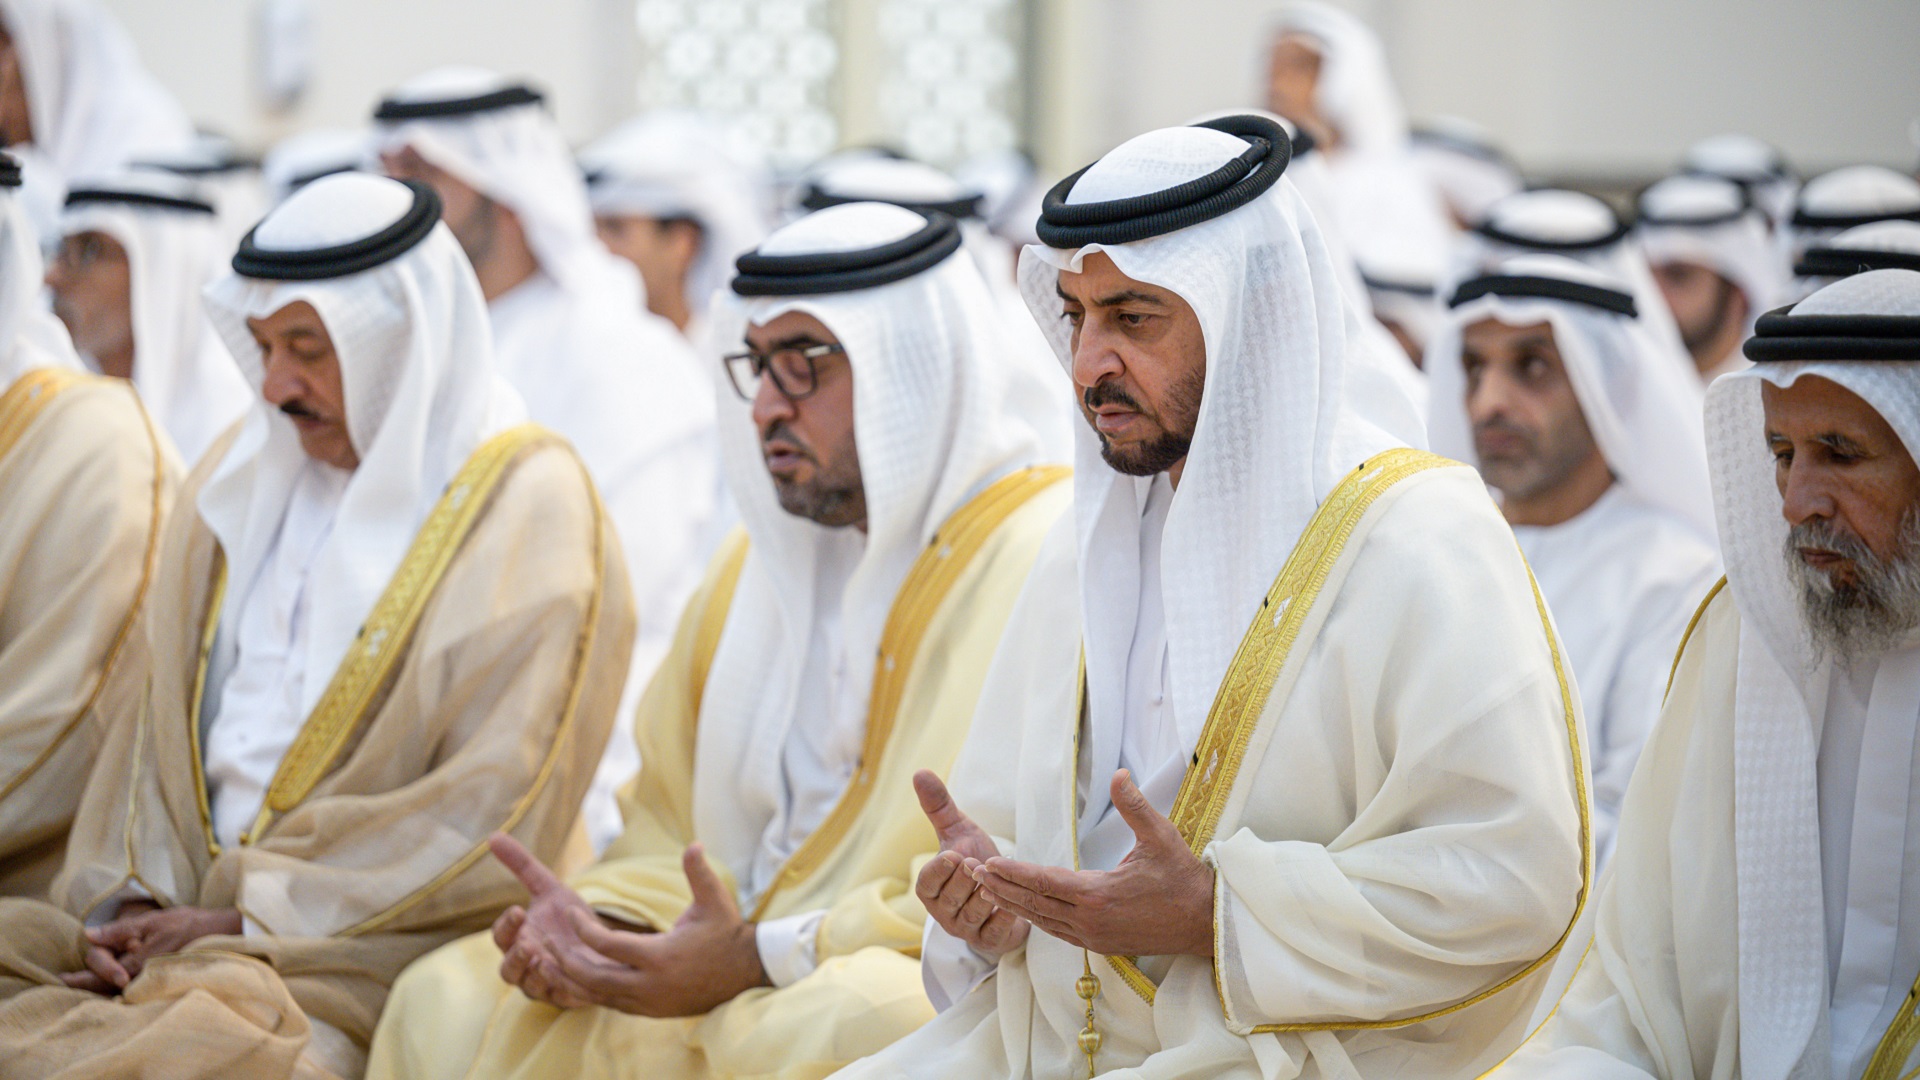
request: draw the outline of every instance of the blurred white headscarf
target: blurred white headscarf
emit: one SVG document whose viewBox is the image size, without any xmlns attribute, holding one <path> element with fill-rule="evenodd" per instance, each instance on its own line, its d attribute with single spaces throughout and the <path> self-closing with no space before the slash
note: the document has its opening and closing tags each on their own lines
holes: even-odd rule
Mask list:
<svg viewBox="0 0 1920 1080">
<path fill-rule="evenodd" d="M 134 354 L 132 381 L 143 403 L 165 430 L 186 462 L 192 462 L 247 409 L 254 396 L 228 348 L 210 328 L 203 305 L 202 290 L 233 254 L 216 213 L 138 201 L 145 194 L 195 203 L 204 196 L 197 186 L 160 172 L 129 171 L 102 178 L 77 181 L 74 191 L 103 197 L 70 202 L 58 222 L 61 237 L 97 231 L 117 241 L 127 253 Z"/>
<path fill-rule="evenodd" d="M 770 185 L 763 164 L 745 159 L 733 151 L 714 122 L 691 112 L 660 111 L 637 117 L 614 129 L 581 151 L 578 162 L 586 177 L 589 204 L 594 215 L 692 219 L 702 230 L 702 249 L 687 273 L 687 301 L 698 316 L 733 275 L 733 260 L 765 237 L 771 213 L 764 197 Z"/>
<path fill-rule="evenodd" d="M 80 370 L 82 366 L 65 328 L 40 300 L 43 271 L 40 245 L 18 197 L 19 187 L 0 183 L 0 393 L 29 371 L 47 367 Z M 0 154 L 0 173 L 9 172 L 10 156 Z"/>
<path fill-rule="evenodd" d="M 1176 292 L 1199 318 L 1206 349 L 1206 383 L 1193 441 L 1165 523 L 1162 568 L 1173 715 L 1183 744 L 1193 746 L 1245 628 L 1317 507 L 1347 473 L 1371 455 L 1395 446 L 1425 444 L 1424 418 L 1392 368 L 1407 366 L 1383 335 L 1363 332 L 1365 316 L 1347 297 L 1317 223 L 1286 177 L 1238 209 L 1190 227 L 1131 243 L 1091 244 L 1071 251 L 1031 245 L 1021 254 L 1021 291 L 1063 366 L 1071 367 L 1071 332 L 1056 291 L 1061 270 L 1078 272 L 1086 256 L 1104 252 L 1125 276 Z M 1090 716 L 1106 720 L 1094 723 L 1093 776 L 1110 775 L 1119 760 L 1126 664 L 1133 635 L 1140 560 L 1139 509 L 1153 478 L 1122 475 L 1104 462 L 1096 435 L 1085 423 L 1076 424 L 1075 499 Z M 1248 150 L 1246 141 L 1218 130 L 1186 126 L 1148 132 L 1124 143 L 1087 169 L 1066 196 L 1068 206 L 1147 195 L 1212 173 Z M 1095 784 L 1083 821 L 1100 821 L 1106 807 L 1103 785 Z"/>
<path fill-rule="evenodd" d="M 12 37 L 20 60 L 34 140 L 9 150 L 21 159 L 27 180 L 21 195 L 39 234 L 50 237 L 68 183 L 76 176 L 100 174 L 125 166 L 144 156 L 187 150 L 195 135 L 184 111 L 141 63 L 133 43 L 117 21 L 93 0 L 0 0 L 0 22 Z"/>
<path fill-rule="evenodd" d="M 1748 312 L 1742 336 L 1750 334 L 1756 318 L 1779 302 L 1786 281 L 1766 214 L 1751 203 L 1749 192 L 1736 182 L 1720 177 L 1683 174 L 1660 180 L 1640 194 L 1637 234 L 1650 265 L 1680 262 L 1704 266 L 1733 284 L 1746 297 Z"/>
<path fill-rule="evenodd" d="M 740 784 L 696 791 L 695 832 L 711 841 L 713 855 L 734 870 L 749 900 L 769 883 L 748 880 L 754 845 L 781 808 L 781 762 L 788 731 L 827 707 L 823 696 L 801 694 L 805 673 L 828 669 L 815 626 L 820 605 L 838 602 L 848 685 L 867 686 L 884 623 L 907 572 L 947 517 L 990 484 L 1017 469 L 1050 462 L 1041 439 L 1008 405 L 1018 383 L 986 287 L 963 251 L 926 270 L 880 287 L 817 295 L 743 298 L 724 293 L 714 312 L 716 331 L 737 342 L 747 328 L 798 310 L 818 319 L 842 343 L 854 377 L 854 428 L 867 510 L 867 529 L 828 528 L 782 510 L 765 464 L 750 405 L 728 389 L 720 393 L 723 464 L 752 544 L 703 700 L 701 728 L 723 734 L 699 741 L 702 761 L 723 754 L 729 764 L 713 775 L 740 775 Z M 776 231 L 758 250 L 771 256 L 869 249 L 912 235 L 928 225 L 921 214 L 881 203 L 855 203 L 819 210 Z M 846 582 L 839 599 L 820 595 L 823 581 Z"/>
</svg>

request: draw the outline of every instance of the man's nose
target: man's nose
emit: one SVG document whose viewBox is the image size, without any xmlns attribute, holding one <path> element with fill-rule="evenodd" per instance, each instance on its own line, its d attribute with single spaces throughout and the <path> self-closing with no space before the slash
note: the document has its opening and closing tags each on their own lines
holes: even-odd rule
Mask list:
<svg viewBox="0 0 1920 1080">
<path fill-rule="evenodd" d="M 796 404 L 779 389 L 771 375 L 767 374 L 761 377 L 752 402 L 752 418 L 763 435 L 772 424 L 785 420 L 791 420 L 797 412 Z"/>
<path fill-rule="evenodd" d="M 276 351 L 270 351 L 265 359 L 261 396 L 269 403 L 276 406 L 282 406 L 301 397 L 305 390 L 304 384 L 295 372 L 292 363 L 280 357 Z"/>
<path fill-rule="evenodd" d="M 1787 467 L 1783 491 L 1782 513 L 1789 524 L 1797 526 L 1815 519 L 1831 519 L 1837 514 L 1837 503 L 1830 483 L 1822 470 L 1791 462 Z"/>
<path fill-rule="evenodd" d="M 1105 380 L 1123 374 L 1125 366 L 1118 352 L 1112 346 L 1111 337 L 1095 327 L 1084 327 L 1074 344 L 1072 370 L 1074 382 L 1080 387 L 1089 389 Z"/>
</svg>

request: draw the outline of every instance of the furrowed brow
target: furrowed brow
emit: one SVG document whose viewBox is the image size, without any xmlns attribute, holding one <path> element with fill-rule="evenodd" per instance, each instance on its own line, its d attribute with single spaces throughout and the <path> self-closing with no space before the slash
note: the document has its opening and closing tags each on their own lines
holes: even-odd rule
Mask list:
<svg viewBox="0 0 1920 1080">
<path fill-rule="evenodd" d="M 1864 456 L 1868 453 L 1867 448 L 1849 436 L 1836 432 L 1829 432 L 1818 436 L 1815 441 L 1833 451 L 1851 456 Z"/>
<path fill-rule="evenodd" d="M 1139 290 L 1129 289 L 1105 295 L 1094 300 L 1093 304 L 1098 307 L 1112 307 L 1130 303 L 1164 307 L 1169 306 L 1164 298 L 1155 294 Z"/>
</svg>

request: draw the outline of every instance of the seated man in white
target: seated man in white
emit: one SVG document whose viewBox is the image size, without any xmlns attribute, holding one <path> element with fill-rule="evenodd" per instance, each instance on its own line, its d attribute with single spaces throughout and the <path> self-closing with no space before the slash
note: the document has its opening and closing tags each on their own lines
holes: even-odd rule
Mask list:
<svg viewBox="0 0 1920 1080">
<path fill-rule="evenodd" d="M 1624 790 L 1659 707 L 1686 622 L 1721 572 L 1713 539 L 1699 383 L 1657 348 L 1624 285 L 1563 257 L 1519 256 L 1456 289 L 1446 327 L 1429 354 L 1433 393 L 1430 432 L 1434 451 L 1474 463 L 1495 490 L 1563 638 L 1584 705 L 1593 778 L 1596 853 L 1604 865 Z"/>
<path fill-rule="evenodd" d="M 1709 1078 L 1887 1080 L 1913 1076 L 1920 1057 L 1920 578 L 1920 272 L 1887 268 L 1847 278 L 1762 318 L 1745 351 L 1755 367 L 1719 378 L 1708 392 L 1708 429 L 1726 582 L 1701 609 L 1679 658 L 1664 710 L 1628 791 L 1612 865 L 1588 919 L 1592 945 L 1562 955 L 1566 995 L 1540 1007 L 1549 1016 L 1495 1080 L 1705 1080 Z"/>
<path fill-rule="evenodd" d="M 1023 293 L 1081 394 L 1074 519 L 1050 535 L 992 666 L 950 793 L 931 772 L 915 778 L 943 849 L 915 885 L 933 917 L 921 966 L 940 1017 L 843 1075 L 860 1078 L 1249 1077 L 1472 1077 L 1516 1045 L 1546 970 L 1588 892 L 1585 782 L 1577 711 L 1554 634 L 1506 525 L 1474 471 L 1419 450 L 1420 419 L 1388 367 L 1406 362 L 1361 325 L 1286 168 L 1289 142 L 1277 122 L 1244 115 L 1140 135 L 1054 189 L 1022 263 Z"/>
</svg>

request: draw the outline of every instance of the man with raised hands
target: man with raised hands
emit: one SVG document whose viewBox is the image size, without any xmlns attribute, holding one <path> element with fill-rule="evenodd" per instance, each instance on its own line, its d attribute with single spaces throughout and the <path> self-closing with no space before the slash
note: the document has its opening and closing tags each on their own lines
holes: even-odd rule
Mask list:
<svg viewBox="0 0 1920 1080">
<path fill-rule="evenodd" d="M 1310 213 L 1285 177 L 1289 143 L 1278 123 L 1243 115 L 1139 135 L 1053 189 L 1021 266 L 1023 293 L 1081 394 L 1074 520 L 1051 533 L 992 665 L 950 789 L 929 772 L 915 779 L 944 849 L 915 882 L 931 916 L 921 967 L 939 1018 L 842 1075 L 849 1077 L 1472 1077 L 1511 1048 L 1588 890 L 1588 813 L 1578 711 L 1557 640 L 1507 527 L 1474 471 L 1420 450 L 1420 418 L 1386 365 L 1403 362 L 1362 332 Z"/>
<path fill-rule="evenodd" d="M 521 402 L 494 372 L 482 295 L 429 190 L 360 174 L 316 180 L 266 217 L 241 244 L 230 274 L 208 287 L 208 311 L 259 396 L 243 421 L 208 450 L 161 537 L 143 632 L 151 655 L 144 685 L 125 697 L 87 786 L 49 902 L 0 901 L 0 1071 L 22 1076 L 358 1077 L 388 986 L 413 957 L 488 922 L 521 895 L 513 876 L 485 854 L 488 836 L 503 830 L 543 858 L 558 858 L 575 832 L 580 801 L 610 728 L 631 648 L 633 617 L 617 543 L 580 459 L 558 436 L 522 421 Z"/>
<path fill-rule="evenodd" d="M 494 848 L 536 894 L 532 903 L 415 965 L 401 980 L 375 1042 L 372 1077 L 816 1077 L 885 1046 L 932 1017 L 917 963 L 925 914 L 912 883 L 939 845 L 913 800 L 916 771 L 946 772 L 965 736 L 981 681 L 1041 540 L 1067 507 L 1066 469 L 1048 464 L 1042 438 L 1007 407 L 1018 382 L 985 284 L 962 250 L 956 221 L 884 204 L 858 203 L 827 208 L 788 225 L 743 258 L 715 324 L 742 347 L 727 357 L 722 428 L 725 471 L 745 525 L 711 565 L 635 718 L 642 770 L 621 796 L 627 829 L 598 863 L 562 886 L 505 838 Z"/>
</svg>

